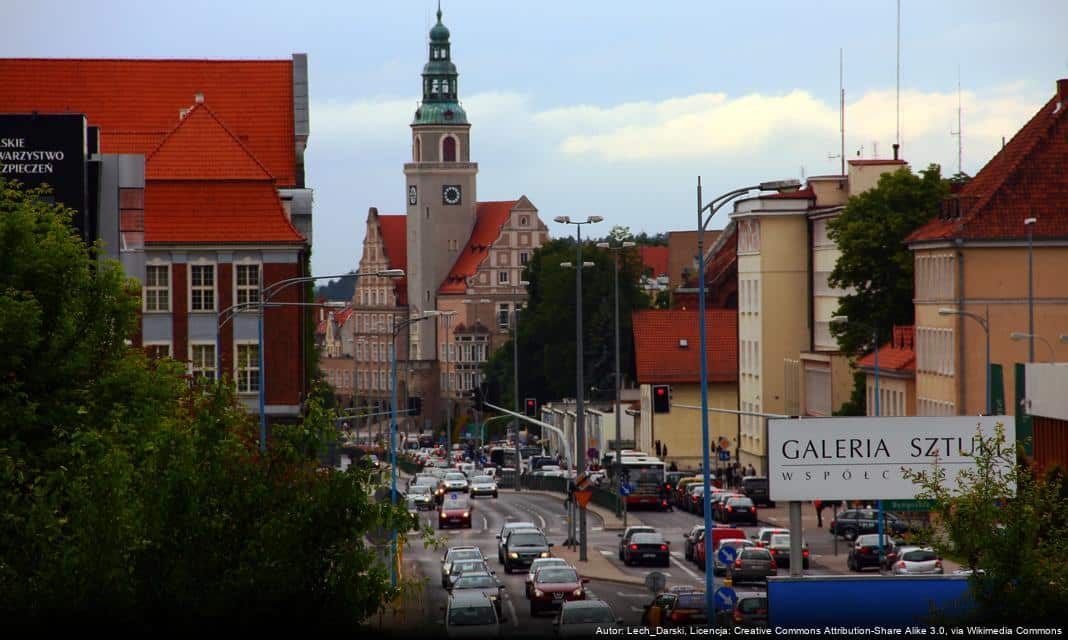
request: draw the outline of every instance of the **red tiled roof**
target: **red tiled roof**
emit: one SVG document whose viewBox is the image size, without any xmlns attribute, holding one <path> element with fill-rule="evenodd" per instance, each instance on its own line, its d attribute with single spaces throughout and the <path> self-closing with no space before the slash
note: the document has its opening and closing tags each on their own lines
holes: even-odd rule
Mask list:
<svg viewBox="0 0 1068 640">
<path fill-rule="evenodd" d="M 338 326 L 341 328 L 352 314 L 353 312 L 351 305 L 347 306 L 341 310 L 334 313 L 334 319 Z"/>
<path fill-rule="evenodd" d="M 401 214 L 397 215 L 378 215 L 379 230 L 383 241 L 386 257 L 389 263 L 389 268 L 399 268 L 407 271 L 406 215 Z M 394 289 L 398 299 L 398 304 L 403 306 L 408 304 L 407 293 L 407 276 L 395 280 Z"/>
<path fill-rule="evenodd" d="M 668 261 L 669 251 L 667 246 L 639 246 L 643 269 L 653 277 L 657 277 L 663 275 L 667 275 L 669 271 Z"/>
<path fill-rule="evenodd" d="M 276 190 L 269 181 L 152 181 L 145 184 L 145 243 L 276 243 L 299 244 L 305 241 L 286 217 Z"/>
<path fill-rule="evenodd" d="M 146 180 L 274 180 L 269 172 L 204 103 L 196 105 L 146 159 Z"/>
<path fill-rule="evenodd" d="M 959 204 L 952 196 L 947 204 L 959 205 L 959 215 L 937 217 L 910 235 L 906 242 L 938 241 L 957 238 L 976 240 L 1023 240 L 1028 236 L 1023 221 L 1030 216 L 1038 219 L 1033 232 L 1036 239 L 1062 239 L 1068 237 L 1068 140 L 1064 114 L 1068 109 L 1068 104 L 1058 107 L 1058 97 L 1054 96 L 1015 135 L 959 192 Z M 1068 81 L 1060 80 L 1065 84 L 1068 92 Z"/>
<path fill-rule="evenodd" d="M 477 202 L 476 222 L 466 246 L 459 255 L 450 272 L 439 289 L 439 293 L 463 293 L 467 290 L 466 279 L 474 275 L 481 264 L 489 254 L 489 249 L 499 236 L 502 228 L 507 221 L 511 210 L 518 201 L 493 201 L 489 202 Z"/>
<path fill-rule="evenodd" d="M 895 327 L 893 329 L 893 340 L 881 346 L 878 353 L 880 370 L 904 372 L 915 372 L 915 365 L 914 326 Z M 874 370 L 875 360 L 875 353 L 870 353 L 857 360 L 856 364 L 858 368 Z"/>
<path fill-rule="evenodd" d="M 811 187 L 807 187 L 804 189 L 793 191 L 780 192 L 761 196 L 762 199 L 812 199 L 816 197 L 814 191 Z"/>
<path fill-rule="evenodd" d="M 847 162 L 851 165 L 861 166 L 876 165 L 889 165 L 893 164 L 900 165 L 904 165 L 908 163 L 904 160 L 898 159 L 897 160 L 891 159 L 854 159 Z"/>
<path fill-rule="evenodd" d="M 632 317 L 638 383 L 699 383 L 700 376 L 698 312 L 683 310 L 647 310 L 635 312 Z M 706 312 L 706 328 L 708 345 L 707 360 L 709 380 L 713 382 L 728 382 L 737 380 L 737 311 L 714 309 Z M 687 341 L 687 347 L 679 346 L 682 339 Z"/>
<path fill-rule="evenodd" d="M 0 112 L 21 112 L 86 113 L 90 125 L 101 127 L 101 147 L 103 153 L 139 153 L 147 156 L 178 121 L 180 111 L 193 105 L 196 93 L 203 94 L 221 120 L 233 127 L 233 132 L 269 170 L 283 187 L 296 185 L 292 60 L 243 60 L 47 59 L 6 58 L 0 60 Z"/>
</svg>

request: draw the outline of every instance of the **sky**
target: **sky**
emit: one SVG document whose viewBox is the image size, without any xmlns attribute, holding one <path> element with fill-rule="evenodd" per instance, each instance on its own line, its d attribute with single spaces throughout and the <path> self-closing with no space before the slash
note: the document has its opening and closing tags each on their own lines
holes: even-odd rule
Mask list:
<svg viewBox="0 0 1068 640">
<path fill-rule="evenodd" d="M 896 134 L 896 0 L 733 1 L 445 0 L 442 7 L 460 77 L 460 97 L 472 126 L 471 158 L 479 164 L 479 200 L 530 198 L 555 237 L 571 231 L 550 221 L 556 216 L 604 215 L 602 234 L 615 224 L 652 233 L 696 227 L 696 177 L 701 176 L 707 198 L 758 181 L 839 173 L 839 130 L 839 51 L 843 51 L 847 158 L 890 157 Z M 246 1 L 0 0 L 5 25 L 0 57 L 78 57 L 287 59 L 295 52 L 308 53 L 312 128 L 306 154 L 306 183 L 315 190 L 313 274 L 345 273 L 357 266 L 369 206 L 383 213 L 404 213 L 403 163 L 410 160 L 410 123 L 420 96 L 420 76 L 436 3 L 429 0 L 276 2 Z M 1056 79 L 1068 77 L 1068 3 L 1061 0 L 901 0 L 900 54 L 901 154 L 915 169 L 938 163 L 946 176 L 957 172 L 958 76 L 961 89 L 963 171 L 973 176 L 1054 92 Z M 727 214 L 720 212 L 710 227 L 724 227 Z"/>
</svg>

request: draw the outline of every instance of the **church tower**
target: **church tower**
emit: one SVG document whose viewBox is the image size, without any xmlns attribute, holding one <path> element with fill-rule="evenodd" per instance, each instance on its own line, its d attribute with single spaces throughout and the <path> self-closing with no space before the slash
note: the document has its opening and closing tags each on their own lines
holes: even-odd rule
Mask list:
<svg viewBox="0 0 1068 640">
<path fill-rule="evenodd" d="M 413 315 L 436 308 L 438 290 L 467 243 L 476 220 L 476 184 L 477 164 L 470 161 L 470 125 L 458 97 L 458 74 L 451 57 L 450 32 L 441 21 L 442 13 L 439 5 L 436 23 L 429 32 L 428 60 L 422 71 L 422 99 L 412 122 L 412 161 L 404 165 L 407 212 L 407 274 L 409 310 Z M 412 324 L 410 360 L 432 360 L 436 358 L 436 322 L 427 321 Z"/>
</svg>

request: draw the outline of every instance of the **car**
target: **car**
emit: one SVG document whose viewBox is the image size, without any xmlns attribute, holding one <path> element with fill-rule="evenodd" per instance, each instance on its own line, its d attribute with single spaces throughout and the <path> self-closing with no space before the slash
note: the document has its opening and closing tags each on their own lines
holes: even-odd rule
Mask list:
<svg viewBox="0 0 1068 640">
<path fill-rule="evenodd" d="M 749 523 L 755 525 L 757 524 L 757 508 L 751 499 L 747 497 L 733 497 L 723 501 L 721 512 L 721 521 L 728 524 L 739 523 Z"/>
<path fill-rule="evenodd" d="M 686 494 L 684 498 L 683 507 L 688 511 L 697 515 L 703 515 L 704 503 L 704 490 L 702 485 L 698 484 L 694 484 L 687 487 Z"/>
<path fill-rule="evenodd" d="M 713 550 L 717 548 L 724 539 L 746 539 L 745 532 L 741 529 L 730 526 L 722 526 L 718 525 L 713 527 L 712 532 L 712 544 Z M 704 533 L 702 533 L 700 539 L 695 543 L 694 550 L 694 562 L 703 570 L 707 570 L 707 565 L 705 555 Z"/>
<path fill-rule="evenodd" d="M 777 564 L 769 549 L 754 547 L 740 549 L 736 560 L 729 566 L 728 570 L 733 586 L 747 582 L 767 582 L 767 577 L 777 575 Z"/>
<path fill-rule="evenodd" d="M 498 637 L 500 633 L 500 624 L 502 620 L 493 603 L 485 594 L 467 591 L 449 597 L 445 615 L 445 630 L 447 638 Z"/>
<path fill-rule="evenodd" d="M 896 576 L 909 575 L 942 575 L 944 571 L 941 559 L 934 550 L 928 547 L 906 546 L 898 549 L 896 562 L 892 564 L 892 574 Z"/>
<path fill-rule="evenodd" d="M 728 569 L 727 565 L 721 562 L 719 555 L 720 550 L 725 547 L 733 547 L 735 551 L 735 557 L 743 549 L 756 546 L 754 541 L 742 538 L 729 538 L 721 540 L 715 549 L 713 557 L 713 570 L 715 575 L 725 575 Z"/>
<path fill-rule="evenodd" d="M 512 522 L 504 524 L 496 535 L 498 550 L 498 559 L 501 564 L 505 563 L 504 550 L 504 541 L 509 531 L 515 529 L 539 529 L 533 522 Z"/>
<path fill-rule="evenodd" d="M 721 492 L 714 495 L 711 504 L 713 512 L 712 519 L 718 522 L 726 523 L 726 505 L 727 501 L 733 498 L 745 497 L 743 495 L 735 492 Z"/>
<path fill-rule="evenodd" d="M 432 492 L 436 487 L 438 480 L 434 475 L 421 473 L 412 477 L 408 484 L 409 490 L 412 486 L 419 485 L 426 485 L 430 487 Z"/>
<path fill-rule="evenodd" d="M 778 566 L 783 567 L 789 567 L 791 550 L 790 544 L 791 534 L 776 534 L 771 536 L 770 540 L 766 548 L 770 551 Z M 803 569 L 807 570 L 809 567 L 809 552 L 807 541 L 802 540 Z"/>
<path fill-rule="evenodd" d="M 877 569 L 888 568 L 897 561 L 897 547 L 894 541 L 888 536 L 884 534 L 883 539 L 883 559 L 879 558 L 879 534 L 865 534 L 859 536 L 851 543 L 847 558 L 847 567 L 852 571 L 859 572 L 868 567 L 876 567 Z"/>
<path fill-rule="evenodd" d="M 770 541 L 771 535 L 788 534 L 790 533 L 789 529 L 773 527 L 764 527 L 759 529 L 752 539 L 753 539 L 757 546 L 766 547 Z"/>
<path fill-rule="evenodd" d="M 609 629 L 621 629 L 623 624 L 622 619 L 617 617 L 608 603 L 601 600 L 574 600 L 564 602 L 558 615 L 553 624 L 554 635 L 558 638 L 591 638 L 607 633 L 611 633 Z"/>
<path fill-rule="evenodd" d="M 543 610 L 558 607 L 567 601 L 586 599 L 586 591 L 584 585 L 590 581 L 580 577 L 576 569 L 572 567 L 547 566 L 540 569 L 535 573 L 531 588 L 531 595 L 529 603 L 531 617 L 534 617 Z M 510 538 L 521 534 L 513 533 Z"/>
<path fill-rule="evenodd" d="M 669 590 L 656 595 L 651 603 L 645 606 L 641 618 L 641 625 L 648 628 L 654 629 L 658 627 L 686 627 L 690 625 L 704 625 L 707 621 L 707 611 L 705 599 L 705 592 L 693 590 L 677 592 Z"/>
<path fill-rule="evenodd" d="M 623 533 L 617 535 L 620 539 L 618 550 L 618 556 L 619 560 L 624 560 L 624 550 L 630 542 L 630 537 L 637 533 L 656 533 L 655 527 L 642 525 L 628 527 Z"/>
<path fill-rule="evenodd" d="M 494 574 L 489 568 L 484 558 L 478 558 L 476 559 L 469 559 L 457 560 L 451 563 L 449 573 L 446 577 L 445 588 L 449 589 L 461 575 L 472 572 L 477 573 L 481 572 L 490 574 Z"/>
<path fill-rule="evenodd" d="M 860 535 L 874 533 L 879 533 L 877 509 L 861 508 L 863 509 L 849 509 L 839 512 L 831 522 L 829 526 L 829 532 L 842 537 L 848 541 L 853 541 Z M 911 531 L 911 528 L 894 514 L 884 512 L 884 532 L 892 536 L 900 536 Z"/>
<path fill-rule="evenodd" d="M 409 487 L 407 496 L 409 501 L 415 506 L 418 511 L 429 510 L 435 509 L 434 498 L 432 489 L 429 485 L 423 484 L 417 484 Z"/>
<path fill-rule="evenodd" d="M 674 495 L 678 482 L 683 479 L 692 476 L 691 472 L 685 472 L 675 471 L 665 473 L 665 489 L 673 493 Z"/>
<path fill-rule="evenodd" d="M 501 604 L 504 588 L 500 580 L 488 572 L 471 570 L 464 571 L 453 580 L 449 588 L 450 594 L 455 595 L 466 592 L 478 592 L 488 597 L 493 604 L 499 617 L 502 615 Z"/>
<path fill-rule="evenodd" d="M 463 473 L 470 479 L 476 472 L 476 468 L 474 463 L 469 462 L 465 462 L 459 465 L 459 470 Z"/>
<path fill-rule="evenodd" d="M 504 566 L 505 573 L 511 573 L 514 568 L 527 567 L 537 558 L 550 557 L 550 549 L 554 544 L 548 542 L 540 529 L 511 529 L 503 542 Z"/>
<path fill-rule="evenodd" d="M 451 564 L 456 561 L 472 559 L 485 560 L 480 547 L 469 545 L 451 547 L 447 549 L 442 559 L 441 570 L 441 581 L 442 587 L 447 587 L 449 583 L 448 578 L 451 571 Z"/>
<path fill-rule="evenodd" d="M 531 592 L 531 586 L 535 572 L 539 568 L 545 566 L 570 566 L 567 561 L 561 558 L 550 557 L 548 558 L 537 558 L 533 560 L 531 564 L 525 580 L 525 597 L 529 599 Z"/>
<path fill-rule="evenodd" d="M 459 471 L 450 471 L 445 476 L 442 481 L 446 492 L 467 492 L 469 488 L 468 477 Z"/>
<path fill-rule="evenodd" d="M 767 477 L 761 476 L 750 476 L 742 478 L 741 492 L 752 500 L 755 504 L 771 508 L 775 508 L 775 502 L 770 499 L 769 481 Z"/>
<path fill-rule="evenodd" d="M 696 483 L 703 485 L 703 479 L 700 475 L 684 477 L 676 481 L 675 486 L 676 499 L 675 503 L 680 505 L 685 503 L 688 495 L 688 487 L 689 487 Z"/>
<path fill-rule="evenodd" d="M 704 524 L 696 524 L 684 536 L 684 556 L 686 560 L 693 560 L 694 549 L 694 545 L 696 538 L 699 533 L 704 531 Z"/>
<path fill-rule="evenodd" d="M 740 592 L 734 608 L 720 613 L 721 625 L 725 628 L 731 627 L 752 628 L 768 628 L 768 600 L 766 592 Z"/>
<path fill-rule="evenodd" d="M 490 476 L 486 475 L 476 475 L 471 479 L 469 489 L 470 496 L 474 498 L 481 495 L 489 495 L 494 498 L 498 498 L 498 489 L 496 481 Z"/>
<path fill-rule="evenodd" d="M 670 565 L 670 557 L 669 544 L 661 534 L 640 532 L 632 535 L 624 551 L 623 561 L 625 565 L 635 565 L 650 562 L 666 567 Z"/>
<path fill-rule="evenodd" d="M 448 526 L 455 525 L 468 528 L 472 528 L 472 516 L 473 506 L 465 493 L 459 495 L 450 493 L 446 495 L 441 504 L 438 516 L 438 528 L 443 529 Z"/>
</svg>

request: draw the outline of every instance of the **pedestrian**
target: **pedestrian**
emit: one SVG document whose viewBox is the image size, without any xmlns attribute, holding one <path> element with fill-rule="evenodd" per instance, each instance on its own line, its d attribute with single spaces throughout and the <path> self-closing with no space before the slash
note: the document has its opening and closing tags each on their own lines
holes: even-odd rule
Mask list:
<svg viewBox="0 0 1068 640">
<path fill-rule="evenodd" d="M 723 479 L 724 471 L 722 467 L 717 467 L 715 471 L 716 481 L 718 487 L 723 487 Z"/>
<path fill-rule="evenodd" d="M 752 464 L 750 463 L 747 470 L 745 474 L 747 478 L 748 477 L 756 476 L 756 471 Z"/>
<path fill-rule="evenodd" d="M 662 447 L 662 454 L 665 459 L 667 458 L 668 454 L 668 448 L 666 444 L 665 443 Z"/>
<path fill-rule="evenodd" d="M 662 453 L 661 454 L 662 450 L 661 443 L 658 439 L 655 443 L 655 447 L 656 455 L 657 457 L 661 457 Z"/>
<path fill-rule="evenodd" d="M 671 461 L 669 468 L 669 472 L 670 471 L 674 472 L 679 470 L 675 461 Z"/>
<path fill-rule="evenodd" d="M 822 522 L 822 512 L 826 504 L 821 500 L 813 500 L 813 504 L 816 511 L 817 517 L 817 526 L 821 529 L 823 525 Z"/>
</svg>

